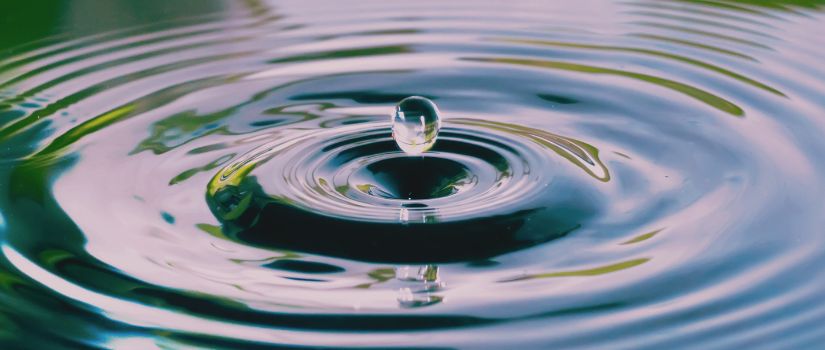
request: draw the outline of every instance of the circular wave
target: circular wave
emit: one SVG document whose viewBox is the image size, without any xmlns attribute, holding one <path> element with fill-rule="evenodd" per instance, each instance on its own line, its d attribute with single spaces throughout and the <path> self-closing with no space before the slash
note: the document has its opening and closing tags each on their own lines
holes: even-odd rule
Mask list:
<svg viewBox="0 0 825 350">
<path fill-rule="evenodd" d="M 563 189 L 554 187 L 551 173 L 535 170 L 553 168 L 552 156 L 566 157 L 586 171 L 599 171 L 602 180 L 610 176 L 595 155 L 583 148 L 586 144 L 546 132 L 505 123 L 455 118 L 443 131 L 436 148 L 422 156 L 406 156 L 396 146 L 385 123 L 366 123 L 320 130 L 291 131 L 242 156 L 216 173 L 208 185 L 207 200 L 213 213 L 221 220 L 225 234 L 267 246 L 375 261 L 432 263 L 461 259 L 480 259 L 499 255 L 510 250 L 543 243 L 577 229 L 596 212 L 596 205 L 573 200 L 574 194 L 587 191 L 570 185 L 570 180 Z M 542 193 L 551 191 L 568 194 L 552 200 L 538 198 Z M 558 171 L 557 178 L 566 175 Z"/>
<path fill-rule="evenodd" d="M 825 190 L 821 178 L 825 73 L 815 32 L 825 18 L 819 5 L 717 1 L 600 1 L 569 3 L 325 3 L 323 7 L 289 1 L 228 9 L 228 14 L 171 20 L 74 39 L 57 37 L 15 49 L 0 61 L 0 229 L 3 257 L 0 262 L 0 340 L 8 343 L 34 338 L 41 347 L 264 347 L 268 346 L 609 348 L 729 347 L 806 348 L 821 344 L 825 307 L 818 267 L 825 259 L 821 214 Z M 436 146 L 423 157 L 406 157 L 395 147 L 387 120 L 395 103 L 412 94 L 438 102 L 445 121 Z"/>
</svg>

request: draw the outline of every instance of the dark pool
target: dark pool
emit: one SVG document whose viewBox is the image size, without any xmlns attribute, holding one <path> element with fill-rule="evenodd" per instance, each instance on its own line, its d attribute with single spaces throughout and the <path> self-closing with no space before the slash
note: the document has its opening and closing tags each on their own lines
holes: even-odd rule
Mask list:
<svg viewBox="0 0 825 350">
<path fill-rule="evenodd" d="M 557 349 L 820 349 L 825 341 L 825 1 L 626 0 L 538 1 L 51 1 L 0 4 L 0 348 L 47 349 L 255 349 L 291 347 Z M 443 124 L 434 147 L 423 155 L 407 156 L 394 143 L 389 121 L 397 102 L 409 96 L 423 96 L 437 104 Z"/>
</svg>

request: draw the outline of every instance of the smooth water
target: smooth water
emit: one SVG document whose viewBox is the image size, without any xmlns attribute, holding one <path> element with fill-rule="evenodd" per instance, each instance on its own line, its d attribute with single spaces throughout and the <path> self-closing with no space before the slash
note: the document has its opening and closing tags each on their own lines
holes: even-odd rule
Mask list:
<svg viewBox="0 0 825 350">
<path fill-rule="evenodd" d="M 271 346 L 418 348 L 817 349 L 825 344 L 825 45 L 825 9 L 820 1 L 625 0 L 613 1 L 288 1 L 108 3 L 64 2 L 47 12 L 17 5 L 14 19 L 4 20 L 0 67 L 0 340 L 4 348 L 267 348 Z M 390 121 L 397 104 L 410 95 L 434 100 L 440 110 L 438 141 L 424 154 L 408 155 L 396 145 Z M 407 127 L 416 145 L 429 141 L 419 119 Z"/>
</svg>

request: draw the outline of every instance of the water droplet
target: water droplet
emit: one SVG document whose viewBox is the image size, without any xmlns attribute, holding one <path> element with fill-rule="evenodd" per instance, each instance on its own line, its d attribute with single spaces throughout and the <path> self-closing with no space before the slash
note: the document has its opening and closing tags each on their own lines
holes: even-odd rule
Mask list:
<svg viewBox="0 0 825 350">
<path fill-rule="evenodd" d="M 395 276 L 397 280 L 412 282 L 423 282 L 430 283 L 439 281 L 438 271 L 439 269 L 437 265 L 425 265 L 417 267 L 405 265 L 403 266 L 395 267 Z"/>
<path fill-rule="evenodd" d="M 400 101 L 396 107 L 395 112 L 392 118 L 392 127 L 393 137 L 397 144 L 403 151 L 409 155 L 417 155 L 427 151 L 433 146 L 436 140 L 441 124 L 438 108 L 432 101 L 426 98 L 418 96 L 411 96 Z"/>
<path fill-rule="evenodd" d="M 438 266 L 434 265 L 425 265 L 417 268 L 410 266 L 403 266 L 395 268 L 395 275 L 397 280 L 404 284 L 399 290 L 398 302 L 402 307 L 409 308 L 421 307 L 439 303 L 443 300 L 443 297 L 436 294 L 444 288 L 445 284 L 440 281 L 438 274 Z"/>
</svg>

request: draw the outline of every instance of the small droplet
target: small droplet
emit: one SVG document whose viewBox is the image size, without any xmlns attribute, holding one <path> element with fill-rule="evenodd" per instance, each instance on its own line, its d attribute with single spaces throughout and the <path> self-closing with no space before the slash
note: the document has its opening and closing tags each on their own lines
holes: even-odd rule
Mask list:
<svg viewBox="0 0 825 350">
<path fill-rule="evenodd" d="M 400 101 L 396 107 L 395 112 L 392 118 L 392 133 L 395 141 L 399 148 L 409 155 L 417 155 L 425 152 L 433 146 L 436 140 L 441 124 L 438 108 L 433 102 L 426 98 L 418 96 L 411 96 Z"/>
<path fill-rule="evenodd" d="M 438 266 L 434 265 L 425 265 L 417 268 L 410 266 L 403 266 L 395 268 L 395 275 L 397 280 L 403 283 L 403 287 L 399 289 L 398 301 L 402 307 L 410 308 L 426 306 L 438 303 L 442 301 L 443 297 L 435 294 L 444 288 L 446 284 L 439 280 L 438 271 Z"/>
</svg>

